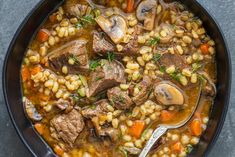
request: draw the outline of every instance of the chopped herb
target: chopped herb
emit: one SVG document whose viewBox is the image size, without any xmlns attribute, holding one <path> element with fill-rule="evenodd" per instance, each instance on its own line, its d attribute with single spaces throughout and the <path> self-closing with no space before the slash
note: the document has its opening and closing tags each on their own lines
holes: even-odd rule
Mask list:
<svg viewBox="0 0 235 157">
<path fill-rule="evenodd" d="M 119 96 L 114 96 L 112 100 L 113 102 L 117 102 L 124 103 L 125 101 L 124 97 L 121 95 L 117 95 Z"/>
<path fill-rule="evenodd" d="M 95 105 L 91 105 L 90 108 L 94 110 L 95 108 L 96 110 L 96 106 Z"/>
<path fill-rule="evenodd" d="M 83 27 L 84 26 L 80 23 L 77 23 L 76 26 L 76 28 L 80 28 L 79 29 Z"/>
<path fill-rule="evenodd" d="M 192 66 L 192 71 L 195 72 L 201 68 L 203 66 L 199 63 L 193 63 Z"/>
<path fill-rule="evenodd" d="M 186 153 L 188 154 L 193 150 L 193 146 L 190 144 L 189 143 L 186 147 Z"/>
<path fill-rule="evenodd" d="M 132 115 L 132 111 L 130 110 L 128 110 L 124 113 L 128 116 L 126 117 L 130 117 Z"/>
<path fill-rule="evenodd" d="M 166 69 L 165 66 L 160 66 L 159 70 L 163 73 L 164 73 Z"/>
<path fill-rule="evenodd" d="M 113 70 L 112 66 L 108 65 L 107 68 L 109 70 Z"/>
<path fill-rule="evenodd" d="M 80 62 L 77 56 L 73 55 L 69 55 L 71 56 L 69 58 L 75 61 L 74 62 L 74 63 L 79 65 L 80 63 Z"/>
<path fill-rule="evenodd" d="M 80 100 L 81 97 L 77 94 L 71 94 L 70 96 L 72 99 L 73 100 L 76 102 Z"/>
<path fill-rule="evenodd" d="M 88 25 L 90 25 L 95 23 L 95 19 L 94 19 L 93 15 L 87 15 L 80 17 L 78 23 L 76 25 L 77 28 L 82 28 Z"/>
<path fill-rule="evenodd" d="M 102 77 L 96 77 L 95 80 L 98 81 L 102 79 Z"/>
<path fill-rule="evenodd" d="M 148 125 L 141 135 L 142 139 L 143 138 L 151 127 L 152 127 L 153 123 L 152 121 L 152 123 Z"/>
<path fill-rule="evenodd" d="M 156 45 L 160 42 L 160 38 L 158 37 L 153 37 L 155 38 L 150 38 L 152 39 L 148 40 L 148 45 L 152 46 Z"/>
<path fill-rule="evenodd" d="M 180 81 L 180 77 L 183 75 L 181 74 L 176 71 L 176 72 L 169 74 L 172 78 L 178 81 Z"/>
<path fill-rule="evenodd" d="M 119 150 L 123 153 L 125 157 L 128 157 L 128 153 L 127 152 L 123 147 L 119 147 Z"/>
<path fill-rule="evenodd" d="M 111 62 L 114 60 L 115 56 L 116 55 L 112 52 L 108 52 L 108 56 L 107 57 L 110 63 Z"/>
<path fill-rule="evenodd" d="M 207 80 L 203 75 L 199 74 L 198 73 L 198 77 L 200 81 L 201 81 L 203 86 L 205 86 L 207 82 Z"/>
<path fill-rule="evenodd" d="M 94 71 L 98 66 L 101 66 L 101 64 L 99 60 L 94 60 L 92 61 L 91 61 L 89 66 L 90 70 Z"/>
<path fill-rule="evenodd" d="M 159 62 L 158 61 L 162 56 L 163 55 L 159 53 L 155 53 L 153 57 L 153 61 L 155 62 Z"/>
<path fill-rule="evenodd" d="M 87 24 L 91 24 L 95 23 L 94 17 L 91 15 L 86 15 L 82 17 L 81 16 L 80 20 Z"/>
</svg>

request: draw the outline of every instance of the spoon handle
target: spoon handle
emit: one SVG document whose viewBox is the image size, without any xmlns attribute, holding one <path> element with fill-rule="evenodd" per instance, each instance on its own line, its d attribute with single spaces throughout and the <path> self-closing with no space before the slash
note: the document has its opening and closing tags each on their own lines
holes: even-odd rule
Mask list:
<svg viewBox="0 0 235 157">
<path fill-rule="evenodd" d="M 150 138 L 143 149 L 140 155 L 138 156 L 141 157 L 146 157 L 148 153 L 156 141 L 164 134 L 165 134 L 168 129 L 168 128 L 164 126 L 161 126 L 155 130 Z"/>
</svg>

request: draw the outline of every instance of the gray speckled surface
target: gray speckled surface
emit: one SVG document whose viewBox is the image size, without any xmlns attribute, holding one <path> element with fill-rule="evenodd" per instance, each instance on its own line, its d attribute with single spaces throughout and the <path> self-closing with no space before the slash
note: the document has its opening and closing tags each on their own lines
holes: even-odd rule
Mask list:
<svg viewBox="0 0 235 157">
<path fill-rule="evenodd" d="M 15 32 L 20 24 L 24 18 L 28 13 L 36 4 L 40 0 L 0 0 L 0 66 L 1 70 L 6 51 L 11 40 Z M 231 54 L 232 58 L 233 69 L 235 68 L 235 0 L 198 0 L 201 4 L 209 10 L 216 19 L 221 27 L 226 37 Z M 15 131 L 9 118 L 3 99 L 2 90 L 0 90 L 0 153 L 0 157 L 26 157 L 31 156 L 20 140 Z M 235 77 L 235 70 L 233 70 L 233 81 L 232 92 L 230 102 L 230 106 L 226 120 L 223 129 L 217 142 L 210 154 L 209 157 L 235 157 L 235 151 L 234 147 L 235 143 L 235 118 L 233 115 L 235 112 L 235 95 L 234 97 L 235 89 L 234 83 Z M 0 89 L 2 84 L 0 83 Z"/>
</svg>

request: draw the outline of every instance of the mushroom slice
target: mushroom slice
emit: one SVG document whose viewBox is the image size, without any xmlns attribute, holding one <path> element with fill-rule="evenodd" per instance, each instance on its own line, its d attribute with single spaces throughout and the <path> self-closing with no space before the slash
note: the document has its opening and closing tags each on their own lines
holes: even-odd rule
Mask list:
<svg viewBox="0 0 235 157">
<path fill-rule="evenodd" d="M 95 19 L 98 24 L 102 29 L 105 33 L 107 33 L 110 38 L 111 38 L 114 43 L 120 43 L 126 34 L 127 30 L 127 24 L 125 19 L 120 15 L 114 15 L 108 18 L 107 18 L 102 15 L 100 15 Z"/>
<path fill-rule="evenodd" d="M 34 121 L 41 121 L 42 119 L 42 118 L 41 114 L 39 114 L 33 103 L 28 99 L 25 97 L 24 96 L 23 101 L 24 109 L 27 114 L 28 118 L 29 118 Z"/>
<path fill-rule="evenodd" d="M 145 0 L 141 2 L 138 6 L 136 12 L 137 19 L 140 21 L 144 21 L 144 26 L 146 30 L 152 30 L 154 26 L 154 24 L 156 12 L 157 1 L 155 0 Z"/>
<path fill-rule="evenodd" d="M 167 82 L 162 82 L 158 84 L 154 87 L 154 94 L 157 101 L 163 105 L 183 105 L 184 103 L 184 97 L 182 92 L 177 86 L 172 84 L 173 83 Z"/>
</svg>

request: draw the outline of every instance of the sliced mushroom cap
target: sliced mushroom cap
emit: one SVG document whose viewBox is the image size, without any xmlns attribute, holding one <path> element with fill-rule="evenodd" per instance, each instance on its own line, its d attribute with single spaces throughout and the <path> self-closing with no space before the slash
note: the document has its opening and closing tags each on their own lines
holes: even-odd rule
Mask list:
<svg viewBox="0 0 235 157">
<path fill-rule="evenodd" d="M 120 43 L 126 34 L 127 30 L 127 24 L 125 19 L 120 15 L 114 15 L 108 18 L 107 18 L 102 15 L 95 19 L 98 24 L 102 29 L 105 33 L 107 33 L 110 38 L 111 38 L 114 43 Z"/>
<path fill-rule="evenodd" d="M 156 8 L 157 3 L 156 0 L 145 0 L 141 2 L 138 6 L 136 11 L 136 15 L 138 19 L 138 20 L 142 21 L 145 20 L 147 14 L 151 12 L 152 12 L 152 10 Z"/>
<path fill-rule="evenodd" d="M 29 118 L 34 121 L 38 121 L 42 120 L 42 118 L 41 114 L 39 114 L 37 110 L 30 100 L 25 97 L 24 96 L 23 101 L 24 109 L 27 114 L 28 118 Z"/>
<path fill-rule="evenodd" d="M 182 92 L 177 86 L 172 84 L 168 82 L 163 82 L 158 84 L 157 84 L 154 89 L 154 94 L 157 101 L 163 105 L 183 105 L 184 103 L 184 96 Z"/>
<path fill-rule="evenodd" d="M 157 1 L 155 0 L 145 0 L 141 2 L 138 6 L 136 12 L 137 19 L 140 21 L 144 21 L 144 26 L 146 30 L 152 30 L 154 26 L 154 24 L 156 12 Z"/>
</svg>

